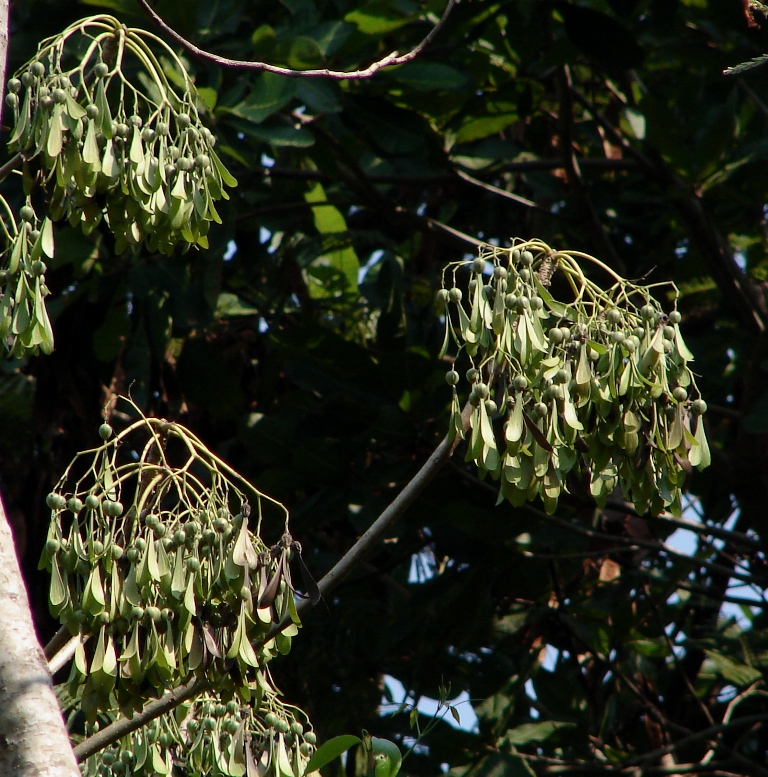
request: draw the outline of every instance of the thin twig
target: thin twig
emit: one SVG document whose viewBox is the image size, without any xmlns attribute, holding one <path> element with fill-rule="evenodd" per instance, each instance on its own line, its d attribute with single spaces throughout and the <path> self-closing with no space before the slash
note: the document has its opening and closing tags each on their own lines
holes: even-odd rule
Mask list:
<svg viewBox="0 0 768 777">
<path fill-rule="evenodd" d="M 760 713 L 747 716 L 725 723 L 721 723 L 693 733 L 670 744 L 639 756 L 625 763 L 625 766 L 631 766 L 645 764 L 656 760 L 666 753 L 670 753 L 687 747 L 703 740 L 707 740 L 722 732 L 746 725 L 768 722 L 768 714 Z M 768 775 L 768 770 L 762 769 L 756 773 Z"/>
<path fill-rule="evenodd" d="M 441 18 L 416 47 L 401 55 L 394 51 L 363 69 L 351 71 L 337 71 L 326 69 L 317 69 L 299 70 L 273 65 L 260 61 L 237 60 L 217 55 L 200 48 L 182 36 L 167 24 L 155 11 L 147 0 L 138 0 L 148 15 L 163 32 L 196 56 L 224 67 L 261 71 L 292 77 L 327 78 L 334 80 L 348 80 L 369 78 L 383 68 L 404 64 L 413 60 L 427 47 L 444 25 L 450 13 L 459 0 L 449 0 Z"/>
<path fill-rule="evenodd" d="M 74 655 L 78 644 L 83 643 L 88 639 L 88 635 L 81 635 L 79 634 L 71 637 L 63 647 L 59 650 L 49 659 L 48 664 L 49 672 L 53 675 L 67 664 Z"/>
</svg>

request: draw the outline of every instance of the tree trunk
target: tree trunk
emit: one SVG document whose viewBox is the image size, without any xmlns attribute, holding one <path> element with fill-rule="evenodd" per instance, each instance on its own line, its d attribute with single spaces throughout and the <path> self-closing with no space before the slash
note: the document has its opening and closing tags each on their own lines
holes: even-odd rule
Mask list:
<svg viewBox="0 0 768 777">
<path fill-rule="evenodd" d="M 11 777 L 81 777 L 55 694 L 45 658 L 34 631 L 27 595 L 16 555 L 12 534 L 0 499 L 0 775 Z"/>
</svg>

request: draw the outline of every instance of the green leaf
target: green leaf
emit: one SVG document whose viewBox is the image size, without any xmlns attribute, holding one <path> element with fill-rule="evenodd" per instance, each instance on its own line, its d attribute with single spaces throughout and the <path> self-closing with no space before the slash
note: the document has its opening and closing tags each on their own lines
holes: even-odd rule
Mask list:
<svg viewBox="0 0 768 777">
<path fill-rule="evenodd" d="M 498 133 L 519 119 L 518 113 L 502 113 L 504 114 L 482 116 L 478 117 L 468 117 L 463 120 L 455 136 L 455 144 L 467 143 L 494 135 Z"/>
<path fill-rule="evenodd" d="M 358 285 L 358 274 L 360 267 L 360 263 L 353 246 L 330 251 L 326 254 L 331 266 L 342 274 L 349 290 L 356 290 Z M 319 233 L 325 235 L 348 234 L 346 221 L 341 213 L 335 206 L 327 205 L 315 205 L 312 210 L 315 227 Z M 308 203 L 323 202 L 328 198 L 322 185 L 319 181 L 314 183 L 304 196 Z"/>
<path fill-rule="evenodd" d="M 518 746 L 526 745 L 532 742 L 542 742 L 549 738 L 555 731 L 565 728 L 572 728 L 576 725 L 570 722 L 552 721 L 548 720 L 535 723 L 524 724 L 513 729 L 507 731 L 505 738 L 509 743 Z"/>
<path fill-rule="evenodd" d="M 255 81 L 254 87 L 247 98 L 232 108 L 221 108 L 251 122 L 258 124 L 281 109 L 293 99 L 297 88 L 296 79 L 271 73 L 262 73 Z"/>
<path fill-rule="evenodd" d="M 730 659 L 723 655 L 711 650 L 705 650 L 705 654 L 714 665 L 718 674 L 738 687 L 750 684 L 762 678 L 762 672 L 756 668 L 748 665 L 735 663 Z"/>
<path fill-rule="evenodd" d="M 366 3 L 359 9 L 350 12 L 343 18 L 346 22 L 355 25 L 360 33 L 370 36 L 379 36 L 392 32 L 409 23 L 411 19 L 406 16 L 394 16 L 391 11 L 391 4 L 377 0 Z"/>
<path fill-rule="evenodd" d="M 306 765 L 305 770 L 307 774 L 318 770 L 330 763 L 352 747 L 361 744 L 362 740 L 358 737 L 353 735 L 342 735 L 333 738 L 324 743 L 314 753 Z"/>
<path fill-rule="evenodd" d="M 411 62 L 389 72 L 395 80 L 415 90 L 427 92 L 445 90 L 456 90 L 464 88 L 468 82 L 467 75 L 454 67 L 439 63 Z"/>
</svg>

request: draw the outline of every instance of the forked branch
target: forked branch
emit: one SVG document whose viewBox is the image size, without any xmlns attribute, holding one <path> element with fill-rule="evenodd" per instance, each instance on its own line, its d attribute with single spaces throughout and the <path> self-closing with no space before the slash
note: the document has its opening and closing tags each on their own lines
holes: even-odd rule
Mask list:
<svg viewBox="0 0 768 777">
<path fill-rule="evenodd" d="M 335 80 L 349 80 L 369 78 L 383 68 L 401 65 L 414 60 L 432 41 L 444 25 L 449 15 L 459 0 L 449 0 L 441 18 L 417 46 L 404 54 L 394 51 L 365 68 L 352 71 L 338 71 L 327 69 L 314 69 L 300 70 L 274 65 L 261 61 L 237 60 L 214 54 L 199 47 L 185 38 L 167 24 L 159 14 L 155 11 L 147 0 L 139 0 L 139 2 L 156 25 L 170 38 L 198 57 L 224 67 L 268 72 L 291 77 L 324 78 Z"/>
</svg>

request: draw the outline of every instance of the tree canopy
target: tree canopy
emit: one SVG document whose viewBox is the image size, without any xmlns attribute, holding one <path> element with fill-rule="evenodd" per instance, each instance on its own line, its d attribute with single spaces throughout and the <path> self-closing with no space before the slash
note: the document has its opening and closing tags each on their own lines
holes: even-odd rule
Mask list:
<svg viewBox="0 0 768 777">
<path fill-rule="evenodd" d="M 684 402 L 698 417 L 685 429 L 709 438 L 712 466 L 670 454 L 670 495 L 639 485 L 628 502 L 608 477 L 604 492 L 572 475 L 553 503 L 547 493 L 497 504 L 499 486 L 470 436 L 363 562 L 303 620 L 289 653 L 269 663 L 285 701 L 306 711 L 320 741 L 364 730 L 407 746 L 429 722 L 424 713 L 380 714 L 390 677 L 402 683 L 410 700 L 470 698 L 440 720 L 402 763 L 405 774 L 495 775 L 605 773 L 763 775 L 768 741 L 766 602 L 768 531 L 768 333 L 766 204 L 768 192 L 768 69 L 723 72 L 768 52 L 768 35 L 761 3 L 694 0 L 461 0 L 444 19 L 445 0 L 323 0 L 159 2 L 152 8 L 171 30 L 211 56 L 196 55 L 155 23 L 140 2 L 28 0 L 12 7 L 8 78 L 22 68 L 43 41 L 94 12 L 164 40 L 148 43 L 169 87 L 184 91 L 182 68 L 191 73 L 198 96 L 189 106 L 202 122 L 191 171 L 215 170 L 217 198 L 197 178 L 202 208 L 151 222 L 129 210 L 130 189 L 97 190 L 83 200 L 42 182 L 39 159 L 14 159 L 20 144 L 6 131 L 2 191 L 18 218 L 24 206 L 51 219 L 56 250 L 45 254 L 43 294 L 55 346 L 33 353 L 6 336 L 0 379 L 0 482 L 42 641 L 57 631 L 48 609 L 49 573 L 37 570 L 52 515 L 45 499 L 76 452 L 97 447 L 100 422 L 125 429 L 137 413 L 114 399 L 127 394 L 144 414 L 178 423 L 290 513 L 290 530 L 314 579 L 320 580 L 416 474 L 456 419 L 449 372 L 463 404 L 471 391 L 467 353 L 443 352 L 445 267 L 463 261 L 453 277 L 465 300 L 491 275 L 471 271 L 477 252 L 531 240 L 602 261 L 579 263 L 586 282 L 608 290 L 616 274 L 656 293 L 655 324 L 677 327 L 693 358 L 685 395 L 659 394 L 659 418 Z M 627 415 L 600 431 L 600 445 L 626 453 L 628 471 L 638 471 L 664 446 L 657 436 L 639 448 Z M 124 69 L 137 91 L 127 91 L 125 127 L 152 86 L 126 54 Z M 409 53 L 437 27 L 434 37 L 409 61 L 348 79 L 393 53 Z M 573 295 L 566 271 L 555 269 L 542 288 L 555 299 Z M 267 511 L 262 533 L 267 547 L 280 543 L 285 523 Z M 308 77 L 231 64 L 229 60 L 335 73 Z M 101 125 L 91 147 L 103 173 L 105 134 Z M 58 149 L 54 122 L 46 125 L 46 151 Z M 167 242 L 176 231 L 194 246 L 185 252 Z M 13 124 L 13 100 L 3 108 L 4 131 Z M 347 773 L 365 773 L 365 764 L 348 759 Z M 709 410 L 698 416 L 699 391 Z"/>
</svg>

